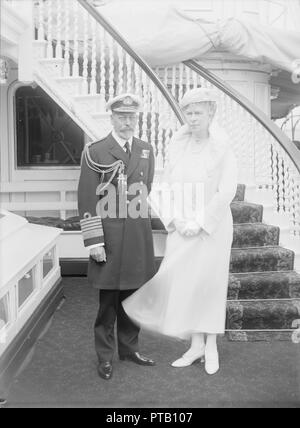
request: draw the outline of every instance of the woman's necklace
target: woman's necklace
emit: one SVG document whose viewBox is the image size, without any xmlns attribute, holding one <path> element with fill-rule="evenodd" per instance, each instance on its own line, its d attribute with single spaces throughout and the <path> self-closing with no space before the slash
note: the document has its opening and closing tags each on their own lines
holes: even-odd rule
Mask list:
<svg viewBox="0 0 300 428">
<path fill-rule="evenodd" d="M 191 145 L 192 151 L 196 151 L 198 153 L 202 152 L 206 146 L 209 140 L 209 136 L 208 138 L 198 138 L 194 136 L 192 136 L 191 141 Z"/>
</svg>

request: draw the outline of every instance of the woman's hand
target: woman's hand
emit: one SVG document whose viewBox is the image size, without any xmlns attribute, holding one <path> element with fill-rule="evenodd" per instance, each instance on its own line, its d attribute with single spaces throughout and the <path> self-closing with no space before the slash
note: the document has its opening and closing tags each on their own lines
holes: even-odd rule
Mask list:
<svg viewBox="0 0 300 428">
<path fill-rule="evenodd" d="M 174 225 L 176 229 L 176 230 L 179 234 L 184 235 L 185 231 L 185 227 L 186 223 L 184 220 L 175 219 L 177 220 L 174 220 Z"/>
<path fill-rule="evenodd" d="M 191 237 L 197 236 L 200 232 L 202 230 L 200 226 L 199 226 L 197 222 L 193 221 L 188 221 L 185 226 L 185 228 L 184 233 L 183 231 L 184 236 Z"/>
<path fill-rule="evenodd" d="M 202 229 L 201 228 L 196 221 L 188 221 L 176 219 L 174 222 L 177 232 L 181 234 L 182 236 L 191 237 L 198 235 Z"/>
</svg>

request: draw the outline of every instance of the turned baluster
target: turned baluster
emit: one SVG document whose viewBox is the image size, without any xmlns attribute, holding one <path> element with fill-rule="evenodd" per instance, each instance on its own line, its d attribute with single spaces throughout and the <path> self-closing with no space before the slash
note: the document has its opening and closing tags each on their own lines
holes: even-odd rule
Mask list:
<svg viewBox="0 0 300 428">
<path fill-rule="evenodd" d="M 271 168 L 272 188 L 274 200 L 275 201 L 277 206 L 277 171 L 276 154 L 274 144 L 275 141 L 272 137 L 271 146 L 271 152 L 270 156 L 271 160 Z"/>
<path fill-rule="evenodd" d="M 157 120 L 157 111 L 158 113 L 157 104 L 157 88 L 151 80 L 150 82 L 150 86 L 151 102 L 150 113 L 151 125 L 150 127 L 151 131 L 151 135 L 150 139 L 153 150 L 156 157 L 156 134 L 157 128 L 156 130 Z"/>
<path fill-rule="evenodd" d="M 130 56 L 128 55 L 126 55 L 126 66 L 127 84 L 127 88 L 126 92 L 132 92 L 132 60 Z"/>
<path fill-rule="evenodd" d="M 65 16 L 65 52 L 64 61 L 65 59 L 63 73 L 65 77 L 69 77 L 70 75 L 70 8 L 70 4 L 69 0 L 64 0 Z"/>
<path fill-rule="evenodd" d="M 158 143 L 159 151 L 161 150 L 162 154 L 162 168 L 163 168 L 167 160 L 169 144 L 170 134 L 170 130 L 168 120 L 168 104 L 162 95 L 159 99 L 161 112 L 160 117 L 159 126 Z M 164 72 L 163 81 L 167 89 L 169 86 L 169 68 L 165 67 Z M 170 71 L 172 72 L 172 68 Z M 172 81 L 171 84 L 172 87 Z M 161 144 L 161 148 L 160 147 Z"/>
<path fill-rule="evenodd" d="M 266 158 L 264 150 L 264 146 L 267 146 L 266 141 L 263 141 L 264 144 L 262 145 L 260 140 L 261 134 L 261 130 L 258 125 L 257 121 L 253 120 L 252 122 L 253 132 L 253 142 L 255 158 L 254 157 L 255 175 L 255 179 L 256 183 L 262 190 L 267 187 L 266 178 L 266 171 L 267 165 Z"/>
<path fill-rule="evenodd" d="M 53 8 L 53 0 L 48 0 L 48 4 L 47 11 L 48 16 L 47 35 L 47 57 L 49 58 L 53 58 L 53 18 L 52 14 Z"/>
<path fill-rule="evenodd" d="M 268 149 L 267 154 L 267 158 L 268 178 L 268 187 L 272 192 L 274 197 L 273 179 L 272 174 L 273 161 L 272 156 L 272 144 L 274 139 L 266 130 L 265 132 L 267 135 L 267 145 Z"/>
<path fill-rule="evenodd" d="M 175 99 L 177 99 L 176 88 L 176 81 L 177 71 L 177 67 L 174 65 L 172 68 L 172 93 Z"/>
<path fill-rule="evenodd" d="M 280 212 L 281 210 L 281 203 L 280 199 L 281 195 L 280 173 L 280 159 L 278 154 L 277 147 L 276 148 L 274 144 L 273 146 L 274 152 L 274 171 L 275 175 L 274 177 L 274 181 L 276 192 L 276 199 L 277 211 Z"/>
<path fill-rule="evenodd" d="M 136 94 L 136 95 L 141 97 L 142 96 L 141 81 L 141 70 L 140 66 L 136 63 L 134 63 L 134 83 L 135 81 L 134 87 L 135 87 L 134 91 Z"/>
<path fill-rule="evenodd" d="M 186 91 L 187 91 L 191 89 L 191 71 L 189 67 L 185 66 L 184 69 L 185 67 L 186 81 Z"/>
<path fill-rule="evenodd" d="M 56 2 L 57 16 L 56 36 L 57 43 L 56 44 L 56 58 L 61 59 L 62 57 L 62 45 L 61 41 L 62 37 L 61 38 L 62 22 L 62 11 L 61 4 L 62 6 L 61 0 L 57 0 Z"/>
<path fill-rule="evenodd" d="M 291 207 L 292 213 L 291 211 L 292 228 L 294 236 L 296 236 L 300 238 L 300 183 L 299 174 L 297 170 L 293 164 L 291 167 Z"/>
<path fill-rule="evenodd" d="M 285 205 L 286 189 L 284 165 L 283 154 L 282 150 L 278 146 L 278 199 L 278 203 L 279 213 L 285 213 Z"/>
<path fill-rule="evenodd" d="M 123 93 L 124 89 L 124 53 L 123 49 L 119 44 L 118 46 L 118 91 L 119 93 Z"/>
<path fill-rule="evenodd" d="M 148 140 L 148 122 L 149 102 L 149 79 L 145 73 L 143 73 L 142 76 L 143 99 L 144 103 L 144 108 L 142 116 L 142 138 L 145 142 L 146 141 Z"/>
<path fill-rule="evenodd" d="M 114 81 L 115 83 L 114 76 L 115 71 L 114 56 L 114 39 L 110 36 L 108 36 L 108 40 L 109 58 L 109 98 L 115 97 L 114 96 L 115 89 L 114 86 Z"/>
<path fill-rule="evenodd" d="M 105 56 L 106 36 L 106 32 L 103 28 L 99 26 L 99 30 L 100 48 L 100 94 L 102 97 L 105 102 L 106 96 L 106 69 Z"/>
<path fill-rule="evenodd" d="M 169 88 L 168 81 L 169 69 L 170 68 L 166 67 L 164 69 L 163 77 L 163 81 L 166 88 Z"/>
<path fill-rule="evenodd" d="M 164 126 L 165 114 L 165 110 L 162 95 L 160 91 L 158 94 L 158 98 L 157 102 L 158 106 L 158 124 L 157 145 L 156 169 L 163 169 L 164 164 L 163 153 L 163 148 L 164 144 L 163 143 Z"/>
<path fill-rule="evenodd" d="M 91 79 L 90 90 L 90 94 L 97 94 L 97 51 L 96 30 L 96 22 L 93 18 L 92 21 L 92 51 L 91 72 Z"/>
<path fill-rule="evenodd" d="M 79 75 L 79 9 L 79 5 L 77 1 L 75 1 L 74 4 L 74 35 L 73 39 L 74 41 L 73 62 L 73 77 L 78 77 Z"/>
<path fill-rule="evenodd" d="M 274 139 L 273 138 L 265 128 L 262 128 L 262 125 L 258 124 L 256 120 L 257 128 L 258 130 L 262 130 L 263 131 L 259 131 L 257 135 L 257 139 L 260 141 L 260 145 L 263 146 L 263 156 L 262 154 L 263 161 L 263 165 L 264 177 L 265 185 L 268 190 L 271 190 L 272 186 L 272 172 L 271 149 L 271 139 Z"/>
<path fill-rule="evenodd" d="M 291 183 L 292 185 L 291 178 L 292 178 L 290 168 L 290 162 L 288 157 L 284 154 L 284 166 L 285 186 L 285 212 L 289 214 L 289 218 L 291 221 L 293 211 L 292 202 L 292 192 Z"/>
<path fill-rule="evenodd" d="M 255 170 L 255 160 L 254 137 L 254 118 L 244 109 L 240 105 L 234 101 L 230 101 L 234 107 L 233 114 L 234 120 L 232 120 L 232 126 L 234 130 L 239 130 L 240 134 L 235 140 L 239 143 L 243 150 L 244 155 L 244 159 L 248 176 L 248 180 L 253 181 L 253 176 L 257 184 L 261 184 L 256 181 Z M 237 117 L 243 125 L 244 126 L 238 126 Z"/>
<path fill-rule="evenodd" d="M 44 24 L 44 3 L 43 1 L 39 1 L 38 8 L 38 40 L 40 41 L 44 41 L 45 37 Z"/>
<path fill-rule="evenodd" d="M 179 75 L 178 84 L 179 88 L 178 93 L 178 100 L 181 100 L 183 96 L 183 85 L 184 69 L 184 65 L 181 63 L 179 67 Z"/>
<path fill-rule="evenodd" d="M 88 39 L 89 35 L 90 19 L 88 14 L 84 10 L 83 15 L 83 29 L 84 33 L 83 42 L 83 70 L 82 74 L 83 78 L 83 94 L 88 94 L 89 92 L 88 72 L 89 52 Z"/>
</svg>

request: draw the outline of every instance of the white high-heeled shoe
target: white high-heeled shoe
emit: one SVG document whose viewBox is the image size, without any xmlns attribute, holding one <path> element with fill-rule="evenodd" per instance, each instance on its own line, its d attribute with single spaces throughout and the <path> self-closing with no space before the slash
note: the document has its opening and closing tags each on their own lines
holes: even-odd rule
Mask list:
<svg viewBox="0 0 300 428">
<path fill-rule="evenodd" d="M 219 370 L 219 355 L 217 351 L 213 352 L 207 352 L 206 350 L 205 355 L 205 370 L 207 374 L 212 375 L 216 374 Z"/>
<path fill-rule="evenodd" d="M 187 367 L 198 361 L 199 359 L 202 364 L 204 361 L 204 349 L 203 352 L 199 353 L 196 355 L 189 356 L 185 354 L 180 358 L 175 361 L 171 364 L 172 367 L 179 368 Z"/>
</svg>

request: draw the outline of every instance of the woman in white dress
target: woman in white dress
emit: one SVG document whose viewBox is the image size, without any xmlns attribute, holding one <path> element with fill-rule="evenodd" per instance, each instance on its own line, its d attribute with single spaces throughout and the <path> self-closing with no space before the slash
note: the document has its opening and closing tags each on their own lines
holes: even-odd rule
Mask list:
<svg viewBox="0 0 300 428">
<path fill-rule="evenodd" d="M 186 93 L 181 102 L 188 124 L 181 128 L 170 143 L 169 161 L 164 173 L 164 183 L 167 183 L 169 194 L 173 194 L 172 209 L 166 209 L 166 203 L 158 210 L 168 232 L 165 255 L 157 274 L 141 288 L 122 303 L 126 312 L 139 326 L 162 334 L 192 341 L 186 353 L 172 364 L 173 367 L 185 367 L 200 359 L 205 360 L 205 369 L 208 374 L 215 374 L 219 370 L 219 356 L 217 350 L 217 335 L 225 333 L 226 301 L 227 299 L 230 253 L 233 238 L 233 221 L 230 206 L 237 189 L 237 161 L 226 139 L 226 133 L 217 130 L 214 118 L 217 108 L 217 97 L 215 91 L 203 88 L 194 89 Z M 183 199 L 178 198 L 178 191 L 185 192 Z M 177 194 L 170 193 L 170 189 L 177 189 Z"/>
</svg>

